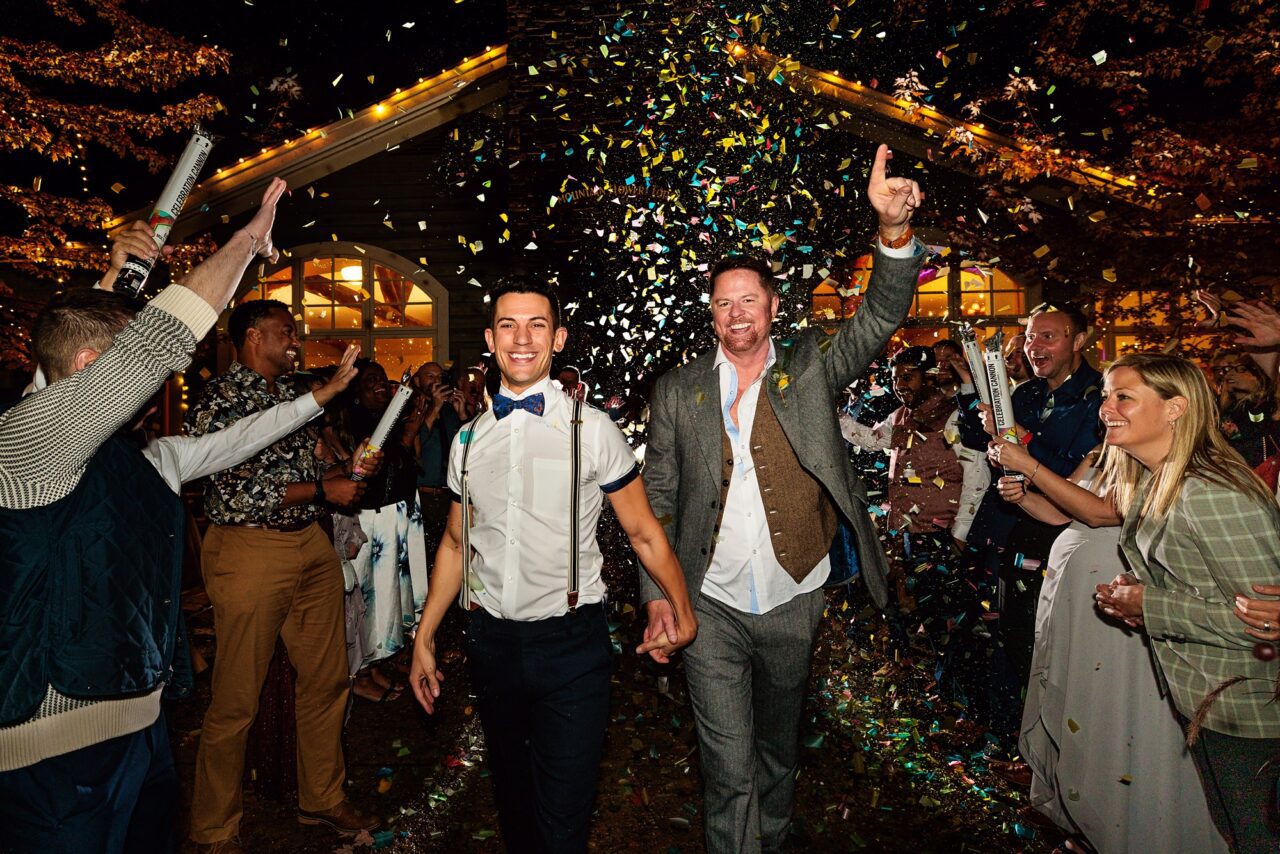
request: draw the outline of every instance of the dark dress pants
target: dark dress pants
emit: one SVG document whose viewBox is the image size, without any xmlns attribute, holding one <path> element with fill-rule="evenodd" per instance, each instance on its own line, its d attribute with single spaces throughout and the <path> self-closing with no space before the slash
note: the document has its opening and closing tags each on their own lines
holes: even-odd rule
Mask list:
<svg viewBox="0 0 1280 854">
<path fill-rule="evenodd" d="M 140 731 L 47 759 L 27 767 L 0 773 L 0 853 L 17 854 L 166 854 L 175 850 L 176 809 L 179 788 L 163 711 L 156 722 Z"/>
<path fill-rule="evenodd" d="M 1019 520 L 1011 534 L 1002 557 L 1001 574 L 1002 597 L 998 627 L 1001 641 L 1012 669 L 1013 682 L 1008 686 L 1003 698 L 1004 714 L 997 715 L 998 720 L 1008 720 L 1012 725 L 1004 735 L 1016 742 L 1011 733 L 1020 725 L 1024 694 L 1030 675 L 1035 639 L 1036 614 L 1048 556 L 1054 542 L 1066 526 L 1050 525 L 1028 516 Z M 1122 568 L 1117 555 L 1116 564 L 1117 575 Z"/>
<path fill-rule="evenodd" d="M 1198 742 L 1189 750 L 1204 787 L 1209 809 L 1215 825 L 1236 854 L 1274 854 L 1280 850 L 1280 738 L 1242 738 L 1201 728 Z M 1178 715 L 1185 729 L 1188 719 Z"/>
<path fill-rule="evenodd" d="M 585 852 L 607 725 L 612 651 L 603 605 L 591 603 L 566 616 L 527 622 L 497 619 L 482 609 L 472 612 L 466 642 L 469 669 L 484 733 L 502 836 L 509 852 Z"/>
</svg>

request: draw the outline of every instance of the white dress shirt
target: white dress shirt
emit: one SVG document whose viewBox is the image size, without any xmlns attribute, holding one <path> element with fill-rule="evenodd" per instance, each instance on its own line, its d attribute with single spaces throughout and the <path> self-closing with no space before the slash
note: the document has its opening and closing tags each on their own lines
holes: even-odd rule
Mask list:
<svg viewBox="0 0 1280 854">
<path fill-rule="evenodd" d="M 775 555 L 750 447 L 754 418 L 763 380 L 776 360 L 774 345 L 771 340 L 769 358 L 759 377 L 745 390 L 739 390 L 737 370 L 727 359 L 722 348 L 718 346 L 714 365 L 718 375 L 724 427 L 733 453 L 734 464 L 717 539 L 710 564 L 703 581 L 702 593 L 740 611 L 755 614 L 766 613 L 798 596 L 821 587 L 829 574 L 830 560 L 827 554 L 799 584 L 782 567 Z M 738 426 L 734 425 L 729 411 L 738 397 Z"/>
<path fill-rule="evenodd" d="M 545 378 L 518 396 L 504 387 L 500 394 L 518 400 L 541 392 L 545 398 L 544 414 L 539 416 L 517 408 L 500 421 L 489 411 L 480 416 L 473 429 L 464 427 L 453 439 L 447 481 L 457 501 L 461 491 L 462 443 L 470 441 L 468 487 L 473 509 L 471 572 L 484 588 L 473 592 L 473 599 L 496 618 L 523 621 L 547 619 L 567 613 L 572 401 Z M 622 488 L 639 475 L 635 456 L 619 429 L 600 411 L 584 404 L 582 412 L 579 512 L 579 606 L 602 601 L 607 589 L 601 577 L 603 559 L 595 536 L 604 495 Z"/>
</svg>

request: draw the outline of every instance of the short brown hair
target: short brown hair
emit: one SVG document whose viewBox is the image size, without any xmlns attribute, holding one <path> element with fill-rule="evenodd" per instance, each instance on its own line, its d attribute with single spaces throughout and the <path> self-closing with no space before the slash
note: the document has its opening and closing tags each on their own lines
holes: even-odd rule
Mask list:
<svg viewBox="0 0 1280 854">
<path fill-rule="evenodd" d="M 710 272 L 708 282 L 708 293 L 714 290 L 715 281 L 722 274 L 737 270 L 744 270 L 752 272 L 758 276 L 761 286 L 771 295 L 777 295 L 776 282 L 772 268 L 768 261 L 759 257 L 744 255 L 732 255 L 723 258 L 715 263 Z"/>
<path fill-rule="evenodd" d="M 1072 303 L 1064 302 L 1044 302 L 1032 309 L 1028 318 L 1028 322 L 1037 315 L 1057 312 L 1065 315 L 1071 327 L 1071 335 L 1075 335 L 1088 332 L 1090 328 L 1089 320 L 1080 308 Z"/>
<path fill-rule="evenodd" d="M 96 289 L 78 288 L 55 295 L 36 317 L 32 330 L 33 353 L 50 384 L 74 372 L 74 356 L 80 349 L 89 348 L 102 352 L 109 348 L 114 338 L 134 317 L 140 306 L 135 300 L 118 293 Z"/>
</svg>

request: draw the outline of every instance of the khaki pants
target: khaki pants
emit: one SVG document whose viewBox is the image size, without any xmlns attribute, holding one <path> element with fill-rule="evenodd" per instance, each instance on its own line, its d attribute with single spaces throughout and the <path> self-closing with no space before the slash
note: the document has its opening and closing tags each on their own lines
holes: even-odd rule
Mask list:
<svg viewBox="0 0 1280 854">
<path fill-rule="evenodd" d="M 317 524 L 296 533 L 213 525 L 202 545 L 202 570 L 214 613 L 217 650 L 212 679 L 213 697 L 203 723 L 195 773 L 191 838 L 198 843 L 209 843 L 237 836 L 242 815 L 242 782 L 247 736 L 258 709 L 259 696 L 278 636 L 283 639 L 298 674 L 296 683 L 297 765 L 300 809 L 316 812 L 332 808 L 344 799 L 345 766 L 340 743 L 349 683 L 345 650 L 342 569 L 330 541 Z"/>
</svg>

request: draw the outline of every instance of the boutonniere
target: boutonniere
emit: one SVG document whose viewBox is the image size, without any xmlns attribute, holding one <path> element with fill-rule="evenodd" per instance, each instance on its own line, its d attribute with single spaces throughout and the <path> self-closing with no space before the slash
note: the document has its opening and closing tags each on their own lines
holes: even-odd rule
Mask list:
<svg viewBox="0 0 1280 854">
<path fill-rule="evenodd" d="M 775 367 L 771 372 L 771 379 L 773 383 L 778 390 L 780 398 L 785 401 L 785 391 L 790 384 L 791 380 L 790 376 L 782 369 Z"/>
</svg>

